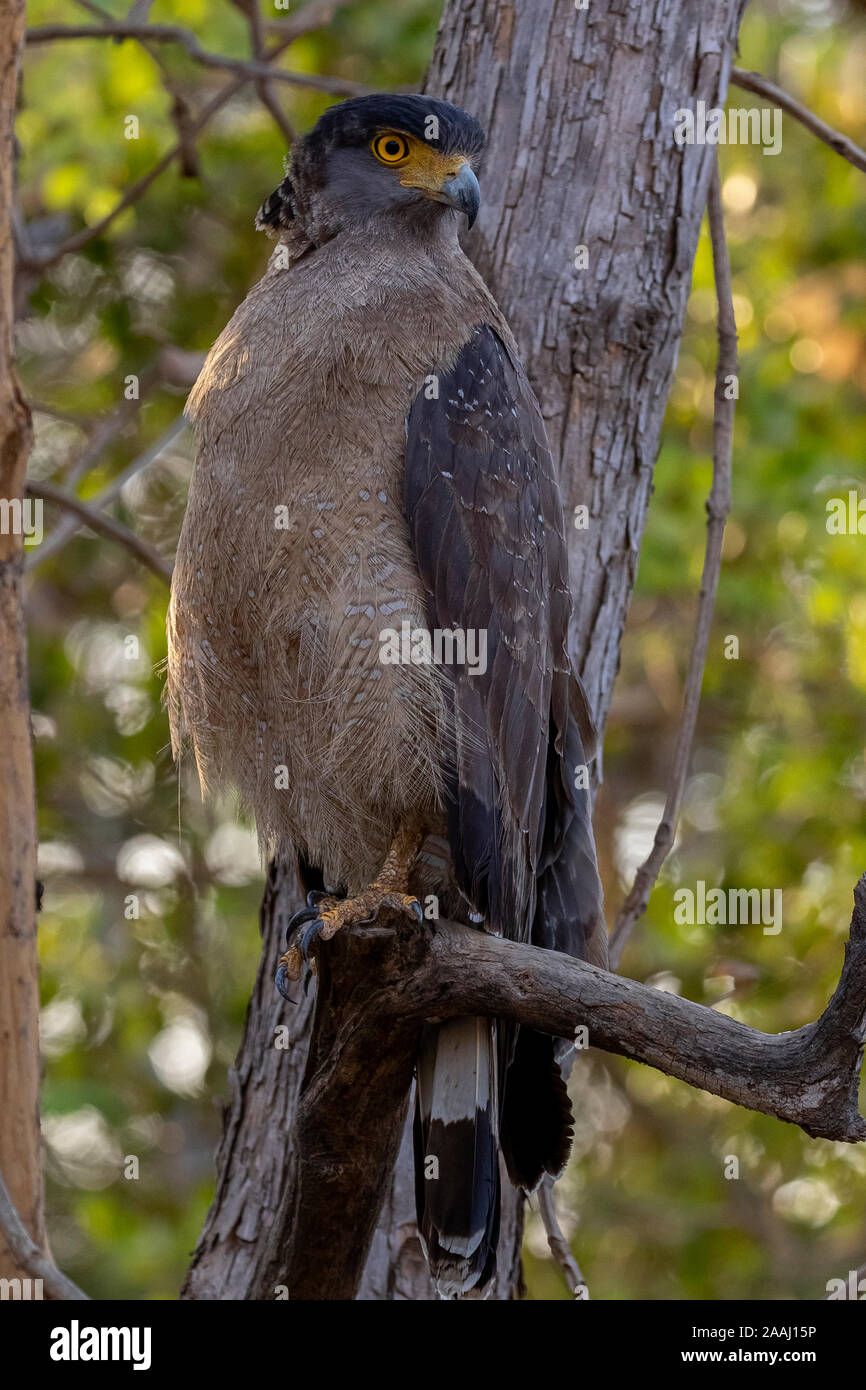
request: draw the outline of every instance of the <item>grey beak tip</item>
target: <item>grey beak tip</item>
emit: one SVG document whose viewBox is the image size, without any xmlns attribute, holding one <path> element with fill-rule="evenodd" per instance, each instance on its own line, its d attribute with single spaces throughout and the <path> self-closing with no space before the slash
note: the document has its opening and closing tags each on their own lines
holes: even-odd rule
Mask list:
<svg viewBox="0 0 866 1390">
<path fill-rule="evenodd" d="M 444 183 L 441 192 L 450 204 L 466 215 L 469 228 L 473 226 L 476 220 L 480 205 L 480 189 L 477 178 L 467 163 L 457 175 Z"/>
</svg>

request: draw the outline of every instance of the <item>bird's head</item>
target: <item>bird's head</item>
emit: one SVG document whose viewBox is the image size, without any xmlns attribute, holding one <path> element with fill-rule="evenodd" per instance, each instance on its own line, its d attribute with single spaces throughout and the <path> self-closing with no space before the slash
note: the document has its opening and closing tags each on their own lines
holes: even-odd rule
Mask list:
<svg viewBox="0 0 866 1390">
<path fill-rule="evenodd" d="M 312 131 L 294 147 L 289 175 L 258 211 L 257 226 L 278 230 L 299 224 L 315 243 L 348 226 L 366 223 L 379 217 L 404 212 L 417 217 L 435 219 L 452 209 L 465 216 L 470 227 L 478 212 L 480 193 L 475 169 L 484 147 L 484 134 L 477 120 L 452 104 L 427 96 L 382 94 L 349 100 L 328 108 Z"/>
</svg>

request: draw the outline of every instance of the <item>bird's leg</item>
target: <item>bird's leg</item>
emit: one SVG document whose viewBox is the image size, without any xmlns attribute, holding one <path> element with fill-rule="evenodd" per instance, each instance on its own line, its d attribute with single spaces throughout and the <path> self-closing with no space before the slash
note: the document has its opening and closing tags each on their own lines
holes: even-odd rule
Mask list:
<svg viewBox="0 0 866 1390">
<path fill-rule="evenodd" d="M 276 979 L 277 989 L 288 999 L 285 985 L 300 978 L 311 944 L 317 940 L 330 940 L 340 929 L 373 920 L 383 905 L 402 910 L 420 922 L 424 916 L 419 900 L 408 893 L 410 871 L 427 834 L 427 824 L 420 816 L 411 816 L 402 822 L 376 878 L 367 889 L 354 896 L 342 899 L 315 892 L 308 896 L 308 907 L 293 915 L 287 930 L 287 949 L 279 963 Z"/>
</svg>

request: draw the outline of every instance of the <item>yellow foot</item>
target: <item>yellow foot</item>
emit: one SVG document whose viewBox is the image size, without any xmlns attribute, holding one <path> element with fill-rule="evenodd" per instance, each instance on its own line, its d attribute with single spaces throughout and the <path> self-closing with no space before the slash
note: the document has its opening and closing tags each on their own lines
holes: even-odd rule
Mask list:
<svg viewBox="0 0 866 1390">
<path fill-rule="evenodd" d="M 405 912 L 419 922 L 423 921 L 423 911 L 417 898 L 408 894 L 410 871 L 427 832 L 427 823 L 424 815 L 412 814 L 401 823 L 375 880 L 367 889 L 351 898 L 339 899 L 317 892 L 309 894 L 307 908 L 293 915 L 287 930 L 287 949 L 280 960 L 276 978 L 277 989 L 289 1000 L 287 983 L 300 979 L 312 943 L 317 940 L 329 940 L 342 928 L 372 921 L 383 905 Z"/>
<path fill-rule="evenodd" d="M 370 888 L 354 897 L 343 899 L 323 897 L 314 905 L 298 912 L 292 917 L 287 930 L 288 947 L 279 962 L 276 980 L 277 989 L 285 998 L 290 998 L 284 986 L 300 979 L 305 963 L 309 962 L 315 969 L 315 961 L 310 960 L 310 948 L 316 940 L 329 940 L 341 929 L 373 921 L 384 905 L 404 912 L 419 922 L 423 921 L 423 910 L 417 898 L 405 893 L 387 890 L 384 885 L 374 883 Z"/>
</svg>

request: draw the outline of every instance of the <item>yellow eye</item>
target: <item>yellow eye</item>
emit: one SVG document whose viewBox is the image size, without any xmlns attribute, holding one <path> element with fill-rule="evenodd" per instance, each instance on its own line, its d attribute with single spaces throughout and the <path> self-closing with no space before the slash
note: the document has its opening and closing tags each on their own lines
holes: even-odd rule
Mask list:
<svg viewBox="0 0 866 1390">
<path fill-rule="evenodd" d="M 371 148 L 374 154 L 379 161 L 387 165 L 396 165 L 402 163 L 409 156 L 409 148 L 407 140 L 401 135 L 393 133 L 385 133 L 376 137 L 372 143 Z"/>
</svg>

